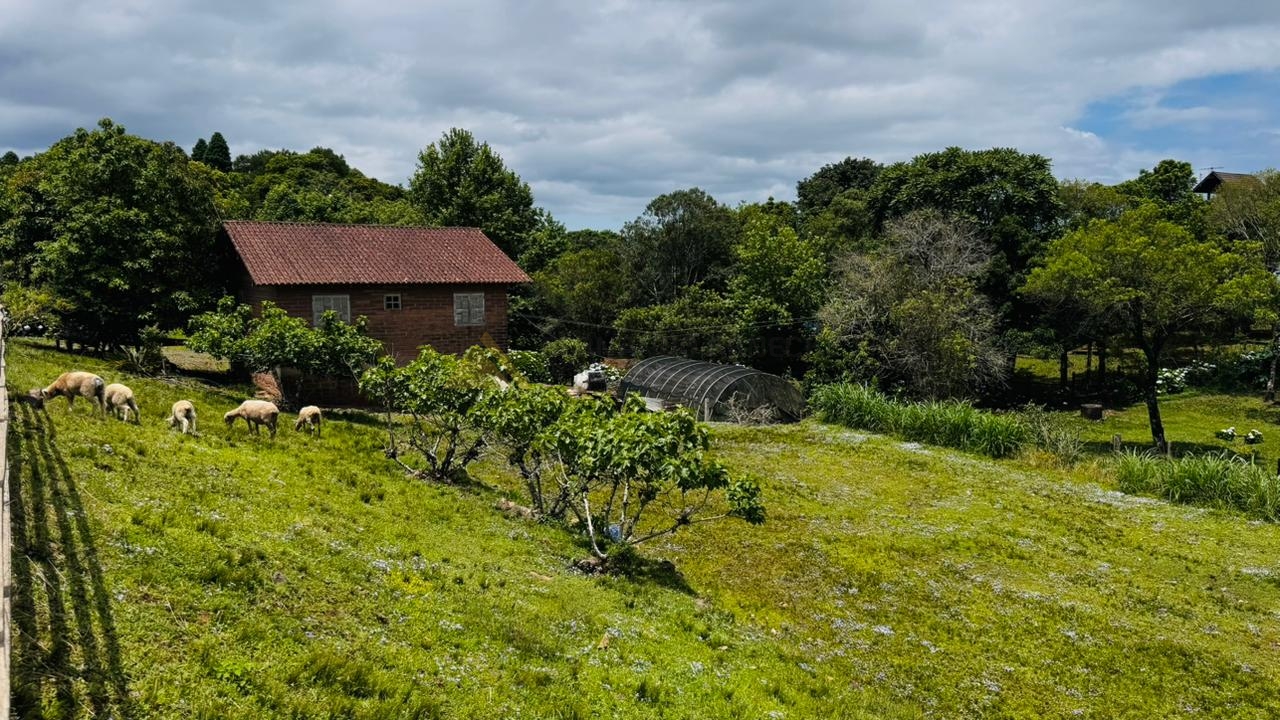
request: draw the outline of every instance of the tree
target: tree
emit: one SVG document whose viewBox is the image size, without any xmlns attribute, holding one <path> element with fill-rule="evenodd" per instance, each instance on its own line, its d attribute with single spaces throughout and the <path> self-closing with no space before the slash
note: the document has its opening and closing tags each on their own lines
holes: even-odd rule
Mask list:
<svg viewBox="0 0 1280 720">
<path fill-rule="evenodd" d="M 726 287 L 739 230 L 732 212 L 702 190 L 694 188 L 662 195 L 650 202 L 641 216 L 623 227 L 621 248 L 622 272 L 628 287 L 628 306 L 642 306 L 671 302 L 685 288 L 701 282 L 709 289 L 717 291 Z"/>
<path fill-rule="evenodd" d="M 193 349 L 231 362 L 233 366 L 252 372 L 270 372 L 283 393 L 285 389 L 282 372 L 285 368 L 297 369 L 307 376 L 338 377 L 356 381 L 363 372 L 381 353 L 381 343 L 365 334 L 365 318 L 360 317 L 352 324 L 343 323 L 332 310 L 323 314 L 319 326 L 313 327 L 304 319 L 292 316 L 269 301 L 263 302 L 260 313 L 255 316 L 250 306 L 236 304 L 232 297 L 223 297 L 216 310 L 192 318 L 188 345 Z"/>
<path fill-rule="evenodd" d="M 864 373 L 864 377 L 824 378 L 867 381 L 876 378 L 886 384 L 899 386 L 911 394 L 933 399 L 968 395 L 1004 381 L 1004 349 L 997 340 L 994 314 L 988 300 L 976 291 L 976 282 L 991 261 L 991 249 L 969 226 L 931 211 L 919 211 L 889 224 L 883 249 L 846 256 L 821 316 L 826 327 L 813 361 L 819 373 L 829 368 Z"/>
<path fill-rule="evenodd" d="M 232 168 L 232 163 L 230 150 L 226 140 L 220 132 L 214 132 L 210 138 L 201 161 L 213 168 L 223 172 L 230 172 Z"/>
<path fill-rule="evenodd" d="M 465 481 L 468 466 L 480 457 L 490 440 L 492 432 L 483 401 L 487 395 L 502 391 L 493 373 L 495 369 L 514 379 L 518 374 L 508 360 L 495 351 L 478 347 L 470 348 L 462 357 L 439 353 L 428 346 L 422 348 L 418 358 L 404 367 L 397 367 L 391 358 L 385 357 L 361 376 L 360 385 L 362 392 L 382 403 L 386 413 L 388 437 L 387 456 L 412 475 L 444 482 Z M 408 422 L 397 422 L 392 413 L 408 416 Z"/>
<path fill-rule="evenodd" d="M 67 304 L 58 313 L 62 331 L 68 338 L 87 343 L 134 343 L 141 328 L 154 324 L 167 328 L 182 327 L 191 313 L 212 305 L 224 292 L 226 254 L 216 242 L 218 222 L 214 204 L 214 182 L 209 169 L 190 161 L 174 143 L 157 143 L 127 134 L 124 128 L 105 118 L 94 131 L 81 129 L 21 165 L 9 179 L 0 215 L 0 259 L 6 279 L 43 288 Z"/>
<path fill-rule="evenodd" d="M 1265 265 L 1273 274 L 1280 271 L 1280 174 L 1272 169 L 1257 174 L 1251 179 L 1224 184 L 1209 203 L 1208 217 L 1212 227 L 1230 239 L 1253 242 L 1262 245 Z M 1280 321 L 1272 327 L 1272 349 L 1264 400 L 1273 403 L 1277 392 L 1277 366 L 1280 361 Z"/>
<path fill-rule="evenodd" d="M 409 197 L 427 222 L 438 225 L 478 227 L 500 248 L 511 257 L 519 257 L 529 237 L 539 226 L 540 216 L 534 207 L 531 189 L 514 172 L 506 168 L 500 156 L 486 143 L 478 143 L 471 132 L 454 127 L 419 153 L 417 170 L 410 181 Z"/>
<path fill-rule="evenodd" d="M 1149 204 L 1128 212 L 1115 221 L 1097 220 L 1050 243 L 1042 264 L 1032 271 L 1022 293 L 1046 302 L 1072 302 L 1095 317 L 1115 317 L 1122 322 L 1133 344 L 1142 350 L 1147 362 L 1142 384 L 1154 445 L 1163 453 L 1168 447 L 1157 398 L 1157 378 L 1164 352 L 1171 337 L 1178 332 L 1207 330 L 1235 318 L 1251 319 L 1270 307 L 1276 292 L 1275 280 L 1263 268 L 1260 245 L 1241 242 L 1226 248 L 1222 242 L 1197 240 L 1188 230 L 1166 219 L 1159 205 Z"/>
<path fill-rule="evenodd" d="M 191 152 L 191 160 L 199 162 L 206 162 L 206 157 L 208 153 L 208 144 L 204 138 L 199 138 L 194 145 Z"/>
<path fill-rule="evenodd" d="M 1210 236 L 1207 203 L 1191 189 L 1195 186 L 1195 176 L 1191 163 L 1168 159 L 1160 161 L 1152 170 L 1140 170 L 1138 177 L 1119 184 L 1115 188 L 1125 196 L 1140 202 L 1144 201 L 1155 206 L 1164 218 L 1186 229 L 1197 239 L 1204 240 Z"/>
<path fill-rule="evenodd" d="M 802 216 L 808 217 L 821 212 L 829 207 L 836 197 L 850 190 L 866 191 L 871 188 L 884 166 L 867 158 L 855 159 L 847 156 L 844 160 L 826 165 L 807 178 L 797 182 L 797 207 Z"/>
<path fill-rule="evenodd" d="M 572 251 L 560 256 L 546 268 L 533 274 L 533 303 L 529 310 L 541 336 L 557 338 L 570 335 L 583 339 L 595 353 L 604 354 L 614 333 L 612 326 L 620 312 L 625 283 L 618 270 L 620 261 L 616 247 L 606 246 Z"/>
<path fill-rule="evenodd" d="M 1050 169 L 1050 161 L 1043 156 L 1023 153 L 1011 148 L 970 151 L 954 147 L 939 152 L 920 155 L 908 163 L 893 164 L 880 173 L 867 197 L 877 228 L 914 210 L 930 208 L 966 221 L 981 238 L 994 249 L 994 255 L 978 288 L 987 295 L 998 314 L 1001 330 L 1032 324 L 1031 308 L 1020 307 L 1015 291 L 1049 239 L 1057 233 L 1060 214 L 1059 186 Z"/>
</svg>

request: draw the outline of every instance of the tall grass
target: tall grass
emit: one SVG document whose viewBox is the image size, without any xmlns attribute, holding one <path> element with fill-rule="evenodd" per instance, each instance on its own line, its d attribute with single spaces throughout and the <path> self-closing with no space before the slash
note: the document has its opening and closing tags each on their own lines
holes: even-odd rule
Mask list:
<svg viewBox="0 0 1280 720">
<path fill-rule="evenodd" d="M 1280 520 L 1280 478 L 1247 459 L 1227 453 L 1191 455 L 1176 459 L 1167 459 L 1131 450 L 1121 455 L 1116 468 L 1117 484 L 1122 491 L 1137 494 L 1154 494 L 1172 501 L 1213 507 L 1238 509 L 1270 521 Z"/>
<path fill-rule="evenodd" d="M 928 444 L 955 448 L 1000 458 L 1017 454 L 1032 438 L 1031 428 L 1016 415 L 991 413 L 978 410 L 968 403 L 959 401 L 905 402 L 896 401 L 866 385 L 842 383 L 819 387 L 809 401 L 817 416 L 824 421 L 891 435 Z"/>
</svg>

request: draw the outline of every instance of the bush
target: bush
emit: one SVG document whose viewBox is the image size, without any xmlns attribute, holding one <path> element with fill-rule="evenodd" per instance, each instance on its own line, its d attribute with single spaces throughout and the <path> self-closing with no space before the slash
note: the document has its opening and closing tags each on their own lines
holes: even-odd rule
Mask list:
<svg viewBox="0 0 1280 720">
<path fill-rule="evenodd" d="M 1031 428 L 1018 415 L 983 412 L 962 401 L 915 402 L 909 403 L 898 402 L 865 385 L 841 383 L 819 387 L 810 400 L 812 409 L 824 421 L 872 431 L 892 434 L 904 439 L 980 453 L 995 458 L 1007 457 L 1020 451 L 1032 438 Z"/>
<path fill-rule="evenodd" d="M 534 351 L 512 350 L 507 354 L 510 360 L 523 376 L 531 382 L 542 383 L 548 383 L 553 382 L 549 363 L 546 355 L 542 352 Z"/>
<path fill-rule="evenodd" d="M 1249 460 L 1229 453 L 1192 455 L 1173 460 L 1157 457 L 1149 454 L 1130 451 L 1121 456 L 1116 469 L 1117 485 L 1122 491 L 1133 494 L 1153 494 L 1172 501 L 1213 507 L 1238 509 L 1270 521 L 1280 520 L 1280 478 Z"/>
<path fill-rule="evenodd" d="M 1049 412 L 1035 405 L 1029 405 L 1020 415 L 1029 429 L 1032 441 L 1037 447 L 1050 455 L 1062 466 L 1071 466 L 1078 462 L 1083 455 L 1084 447 L 1080 427 L 1066 419 L 1062 414 Z"/>
<path fill-rule="evenodd" d="M 563 384 L 568 382 L 589 363 L 590 358 L 587 346 L 584 341 L 574 338 L 562 338 L 548 343 L 542 348 L 541 353 L 547 362 L 551 381 Z"/>
</svg>

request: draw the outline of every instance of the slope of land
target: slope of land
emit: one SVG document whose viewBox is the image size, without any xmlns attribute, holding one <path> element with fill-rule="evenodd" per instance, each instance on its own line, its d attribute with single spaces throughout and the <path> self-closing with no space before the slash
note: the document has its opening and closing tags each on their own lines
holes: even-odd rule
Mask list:
<svg viewBox="0 0 1280 720">
<path fill-rule="evenodd" d="M 478 467 L 473 487 L 442 487 L 404 478 L 381 456 L 379 430 L 359 416 L 329 424 L 321 440 L 285 430 L 274 440 L 224 428 L 220 415 L 242 399 L 241 391 L 129 377 L 108 364 L 14 342 L 9 357 L 13 387 L 36 386 L 75 366 L 131 383 L 143 406 L 141 427 L 92 417 L 87 405 L 53 402 L 46 417 L 22 407 L 12 432 L 15 546 L 15 705 L 51 717 L 415 717 L 1273 717 L 1280 714 L 1280 528 L 1231 514 L 1116 494 L 1095 464 L 1068 473 L 1019 462 L 997 462 L 809 423 L 765 429 L 716 428 L 717 447 L 730 466 L 762 477 L 770 516 L 763 528 L 734 523 L 698 527 L 645 550 L 649 557 L 671 560 L 634 579 L 585 577 L 569 567 L 584 552 L 563 529 L 506 518 L 491 507 L 517 483 L 495 457 Z M 162 424 L 170 404 L 182 396 L 197 402 L 202 435 L 181 437 Z"/>
</svg>

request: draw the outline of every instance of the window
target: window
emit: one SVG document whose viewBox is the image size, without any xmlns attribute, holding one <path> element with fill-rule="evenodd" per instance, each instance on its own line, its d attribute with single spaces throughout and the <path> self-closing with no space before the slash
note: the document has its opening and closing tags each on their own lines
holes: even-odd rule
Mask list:
<svg viewBox="0 0 1280 720">
<path fill-rule="evenodd" d="M 343 322 L 351 323 L 350 300 L 349 295 L 312 295 L 313 325 L 319 326 L 322 314 L 330 310 L 334 311 Z"/>
<path fill-rule="evenodd" d="M 402 307 L 400 294 L 386 294 L 384 297 L 384 310 L 400 310 Z"/>
<path fill-rule="evenodd" d="M 476 326 L 484 324 L 484 293 L 454 293 L 454 317 L 456 326 Z"/>
</svg>

